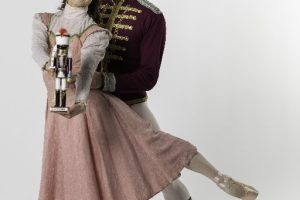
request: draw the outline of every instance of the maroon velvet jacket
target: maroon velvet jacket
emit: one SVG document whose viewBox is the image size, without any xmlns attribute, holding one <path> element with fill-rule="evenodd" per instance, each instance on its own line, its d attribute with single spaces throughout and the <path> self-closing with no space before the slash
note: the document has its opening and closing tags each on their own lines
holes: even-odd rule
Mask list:
<svg viewBox="0 0 300 200">
<path fill-rule="evenodd" d="M 166 33 L 166 28 L 165 19 L 163 15 L 156 7 L 145 0 L 123 0 L 119 3 L 114 4 L 112 0 L 103 0 L 101 8 L 102 17 L 101 18 L 101 25 L 111 31 L 113 36 L 104 59 L 100 64 L 106 72 L 114 72 L 116 79 L 116 90 L 112 93 L 130 105 L 136 103 L 146 101 L 147 97 L 146 91 L 151 90 L 157 82 L 160 67 L 164 49 Z"/>
</svg>

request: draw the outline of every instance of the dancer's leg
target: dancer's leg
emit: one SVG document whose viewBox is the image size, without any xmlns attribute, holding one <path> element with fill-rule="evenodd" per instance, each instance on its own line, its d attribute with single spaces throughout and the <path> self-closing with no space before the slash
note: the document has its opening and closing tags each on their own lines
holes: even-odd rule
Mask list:
<svg viewBox="0 0 300 200">
<path fill-rule="evenodd" d="M 223 190 L 229 194 L 237 197 L 241 197 L 246 200 L 255 200 L 258 193 L 256 189 L 252 187 L 239 182 L 219 172 L 202 154 L 198 152 L 192 159 L 189 164 L 186 168 L 199 173 L 205 176 L 213 181 Z M 164 196 L 166 200 L 177 200 L 188 199 L 190 195 L 189 194 L 185 186 L 177 179 L 164 190 L 163 191 Z M 149 109 L 146 102 L 144 103 L 136 104 L 131 107 L 143 118 L 149 121 L 153 126 L 155 130 L 161 130 L 155 118 L 152 113 Z"/>
<path fill-rule="evenodd" d="M 200 173 L 205 176 L 212 180 L 218 175 L 218 171 L 212 164 L 208 162 L 205 157 L 198 152 L 193 158 L 190 162 L 188 166 L 186 166 L 186 168 L 192 170 L 192 171 Z"/>
<path fill-rule="evenodd" d="M 199 173 L 207 177 L 217 184 L 218 188 L 219 187 L 227 193 L 233 196 L 247 200 L 253 200 L 257 198 L 258 192 L 256 189 L 248 185 L 239 182 L 235 180 L 228 176 L 221 173 L 202 155 L 198 152 L 192 159 L 186 168 Z"/>
<path fill-rule="evenodd" d="M 162 191 L 163 193 L 164 198 L 167 200 L 190 200 L 191 198 L 187 189 L 185 185 L 177 178 L 177 179 L 170 184 Z"/>
<path fill-rule="evenodd" d="M 165 199 L 166 200 L 189 200 L 190 196 L 190 195 L 187 189 L 183 183 L 177 177 L 177 179 L 167 186 L 162 192 Z M 150 110 L 147 104 L 147 102 L 142 102 L 144 103 L 135 104 L 130 107 L 139 115 L 139 116 L 148 121 L 151 123 L 155 131 L 156 130 L 160 130 L 160 128 L 153 114 Z"/>
</svg>

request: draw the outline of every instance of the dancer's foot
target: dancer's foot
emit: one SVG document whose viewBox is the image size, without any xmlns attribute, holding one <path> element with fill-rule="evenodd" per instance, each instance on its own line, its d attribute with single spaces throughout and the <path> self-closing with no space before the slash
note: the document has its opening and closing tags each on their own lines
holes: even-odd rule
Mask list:
<svg viewBox="0 0 300 200">
<path fill-rule="evenodd" d="M 230 177 L 226 175 L 219 173 L 218 174 L 213 180 L 217 185 L 219 187 L 228 194 L 241 199 L 244 200 L 254 200 L 256 199 L 258 195 L 258 191 L 254 188 L 250 186 L 237 181 Z"/>
</svg>

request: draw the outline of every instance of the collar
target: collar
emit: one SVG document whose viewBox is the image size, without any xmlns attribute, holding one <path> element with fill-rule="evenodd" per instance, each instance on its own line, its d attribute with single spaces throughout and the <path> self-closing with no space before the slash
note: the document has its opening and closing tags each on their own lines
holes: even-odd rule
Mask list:
<svg viewBox="0 0 300 200">
<path fill-rule="evenodd" d="M 110 2 L 114 4 L 114 5 L 118 4 L 121 0 L 110 0 Z M 126 0 L 123 1 L 125 2 Z"/>
<path fill-rule="evenodd" d="M 63 11 L 63 16 L 66 18 L 79 18 L 86 17 L 88 9 L 88 6 L 84 7 L 73 7 L 71 6 L 67 3 Z"/>
</svg>

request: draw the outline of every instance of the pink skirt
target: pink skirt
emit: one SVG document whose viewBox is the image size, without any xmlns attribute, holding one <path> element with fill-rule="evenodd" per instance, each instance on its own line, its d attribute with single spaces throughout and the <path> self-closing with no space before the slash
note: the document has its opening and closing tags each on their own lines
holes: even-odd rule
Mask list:
<svg viewBox="0 0 300 200">
<path fill-rule="evenodd" d="M 50 101 L 49 95 L 47 100 L 41 181 L 39 195 L 39 200 L 147 200 L 164 189 L 167 185 L 180 176 L 181 171 L 191 160 L 197 152 L 197 148 L 189 142 L 162 131 L 154 131 L 150 123 L 144 120 L 125 103 L 113 95 L 97 90 L 91 90 L 88 101 L 88 106 L 86 112 L 69 119 L 49 111 Z"/>
</svg>

